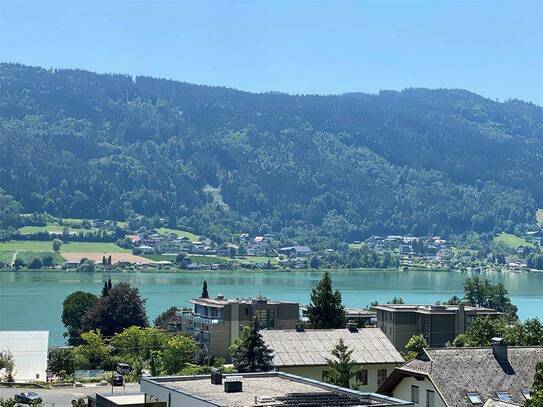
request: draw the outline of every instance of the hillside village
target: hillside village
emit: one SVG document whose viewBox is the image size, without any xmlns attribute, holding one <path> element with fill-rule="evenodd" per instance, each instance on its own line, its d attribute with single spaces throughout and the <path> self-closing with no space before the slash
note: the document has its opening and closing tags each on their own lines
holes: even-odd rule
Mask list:
<svg viewBox="0 0 543 407">
<path fill-rule="evenodd" d="M 276 234 L 252 235 L 244 232 L 232 235 L 229 241 L 220 241 L 185 230 L 167 227 L 164 220 L 158 220 L 162 225 L 155 227 L 140 226 L 136 231 L 126 222 L 78 219 L 61 219 L 49 217 L 38 217 L 34 215 L 24 218 L 27 225 L 4 233 L 0 238 L 0 265 L 4 268 L 32 269 L 49 268 L 78 269 L 83 262 L 92 263 L 95 270 L 173 270 L 177 269 L 196 270 L 260 269 L 311 269 L 360 268 L 441 270 L 462 272 L 505 271 L 517 272 L 543 270 L 543 258 L 540 247 L 542 234 L 541 229 L 526 231 L 522 237 L 504 233 L 496 235 L 485 242 L 480 236 L 468 237 L 463 240 L 449 240 L 436 236 L 419 237 L 394 235 L 386 236 L 372 236 L 363 241 L 337 244 L 331 247 L 314 247 L 287 240 Z M 53 240 L 59 245 L 55 250 Z"/>
</svg>

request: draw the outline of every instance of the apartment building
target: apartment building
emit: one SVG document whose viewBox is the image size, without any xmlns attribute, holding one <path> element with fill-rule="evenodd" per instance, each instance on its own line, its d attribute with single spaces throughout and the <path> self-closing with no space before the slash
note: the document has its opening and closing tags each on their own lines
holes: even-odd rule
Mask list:
<svg viewBox="0 0 543 407">
<path fill-rule="evenodd" d="M 499 316 L 500 313 L 492 309 L 472 307 L 463 305 L 418 305 L 396 304 L 386 304 L 372 307 L 377 313 L 377 327 L 380 328 L 397 349 L 403 349 L 408 340 L 414 335 L 423 335 L 427 342 L 429 347 L 443 347 L 466 329 L 475 318 L 480 316 L 493 317 Z"/>
<path fill-rule="evenodd" d="M 294 329 L 299 322 L 299 303 L 274 301 L 261 296 L 254 298 L 236 299 L 227 299 L 220 294 L 215 298 L 198 298 L 191 301 L 194 308 L 190 311 L 182 311 L 180 315 L 182 322 L 182 332 L 193 336 L 201 346 L 202 351 L 205 356 L 222 357 L 229 361 L 230 357 L 228 351 L 229 347 L 244 327 L 248 325 L 254 317 L 258 318 L 262 330 L 271 329 Z"/>
</svg>

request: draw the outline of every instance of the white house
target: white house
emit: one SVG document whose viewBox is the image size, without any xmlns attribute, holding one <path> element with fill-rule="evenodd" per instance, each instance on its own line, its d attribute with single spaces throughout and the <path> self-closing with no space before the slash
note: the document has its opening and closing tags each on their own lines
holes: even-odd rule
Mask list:
<svg viewBox="0 0 543 407">
<path fill-rule="evenodd" d="M 13 355 L 15 362 L 14 377 L 17 382 L 38 381 L 46 381 L 48 349 L 49 331 L 0 331 L 0 351 L 8 351 Z"/>
</svg>

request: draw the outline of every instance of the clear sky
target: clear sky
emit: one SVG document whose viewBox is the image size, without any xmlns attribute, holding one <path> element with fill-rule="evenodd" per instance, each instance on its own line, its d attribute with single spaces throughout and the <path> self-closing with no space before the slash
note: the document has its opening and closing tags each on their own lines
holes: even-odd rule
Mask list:
<svg viewBox="0 0 543 407">
<path fill-rule="evenodd" d="M 381 89 L 401 89 L 407 87 L 431 87 L 464 88 L 491 98 L 519 98 L 543 105 L 543 1 L 422 1 L 380 2 L 352 1 L 232 1 L 202 2 L 156 1 L 35 1 L 0 0 L 0 61 L 61 68 L 66 67 L 81 68 L 94 71 L 152 75 L 197 83 L 228 86 L 251 91 L 280 91 L 292 93 L 339 93 L 349 91 L 377 92 Z"/>
</svg>

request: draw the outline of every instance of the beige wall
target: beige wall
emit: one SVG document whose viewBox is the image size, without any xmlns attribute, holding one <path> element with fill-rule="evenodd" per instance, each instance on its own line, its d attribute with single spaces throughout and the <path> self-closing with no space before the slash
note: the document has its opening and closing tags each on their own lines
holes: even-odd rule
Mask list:
<svg viewBox="0 0 543 407">
<path fill-rule="evenodd" d="M 446 407 L 446 405 L 437 391 L 429 379 L 425 378 L 423 381 L 419 381 L 412 377 L 407 377 L 403 378 L 393 391 L 393 397 L 409 401 L 411 401 L 411 386 L 414 385 L 419 387 L 419 404 L 415 403 L 415 406 L 424 407 L 426 406 L 426 390 L 430 390 L 434 391 L 434 407 Z"/>
<path fill-rule="evenodd" d="M 365 386 L 360 386 L 356 387 L 357 390 L 370 392 L 374 392 L 378 389 L 377 380 L 377 369 L 387 369 L 387 375 L 390 375 L 396 366 L 395 364 L 370 364 L 368 365 L 359 365 L 361 369 L 365 369 L 368 370 L 368 384 Z M 325 365 L 320 366 L 313 366 L 291 367 L 279 367 L 278 370 L 284 372 L 321 381 L 323 380 L 323 372 L 329 368 Z M 351 378 L 351 387 L 355 389 L 356 382 L 355 378 Z"/>
</svg>

